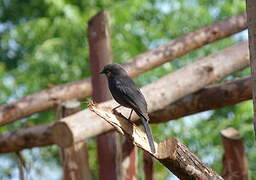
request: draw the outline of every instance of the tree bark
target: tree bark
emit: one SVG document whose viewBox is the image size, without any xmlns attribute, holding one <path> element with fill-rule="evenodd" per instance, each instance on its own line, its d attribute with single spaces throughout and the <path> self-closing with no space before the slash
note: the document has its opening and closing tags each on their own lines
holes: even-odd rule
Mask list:
<svg viewBox="0 0 256 180">
<path fill-rule="evenodd" d="M 252 98 L 252 83 L 251 79 L 248 77 L 235 80 L 225 83 L 205 88 L 197 92 L 187 96 L 173 103 L 161 110 L 154 111 L 150 113 L 150 117 L 152 117 L 151 123 L 157 123 L 166 122 L 170 120 L 179 118 L 186 115 L 204 111 L 205 110 L 217 109 L 226 106 L 241 102 Z M 51 125 L 42 125 L 38 127 L 36 126 L 25 129 L 21 129 L 16 131 L 10 132 L 0 135 L 0 153 L 14 152 L 22 149 L 40 146 L 44 146 L 54 144 L 51 135 L 46 132 L 50 131 Z M 91 115 L 91 122 L 100 122 Z M 95 129 L 100 134 L 105 131 Z M 33 138 L 26 139 L 26 137 L 30 137 L 31 133 Z M 22 145 L 18 143 L 23 141 Z M 38 129 L 43 129 L 40 131 L 36 130 Z M 46 134 L 43 137 L 42 134 Z M 92 137 L 93 135 L 89 136 Z M 163 120 L 160 119 L 163 118 Z"/>
<path fill-rule="evenodd" d="M 248 53 L 247 42 L 243 42 L 204 58 L 162 78 L 157 81 L 142 88 L 142 91 L 146 98 L 148 105 L 148 113 L 163 109 L 170 104 L 189 94 L 197 91 L 210 84 L 218 81 L 222 78 L 247 66 L 249 62 L 248 57 Z M 110 130 L 112 128 L 106 123 L 98 118 L 87 109 L 76 114 L 63 119 L 55 123 L 53 127 L 53 137 L 56 144 L 64 147 L 71 144 L 97 135 Z M 114 100 L 103 103 L 101 105 L 112 107 L 112 108 L 116 106 Z M 129 114 L 129 110 L 126 108 L 119 108 L 123 114 Z M 66 138 L 63 140 L 60 135 L 65 135 Z M 171 93 L 167 92 L 167 88 Z M 136 117 L 133 115 L 132 119 Z"/>
<path fill-rule="evenodd" d="M 64 173 L 64 180 L 82 180 L 86 179 L 87 180 L 91 180 L 91 173 L 89 169 L 88 155 L 87 146 L 85 142 L 79 142 L 75 144 L 74 144 L 69 147 L 61 149 L 62 161 Z M 72 100 L 68 101 L 67 101 L 60 104 L 58 110 L 58 117 L 61 118 L 71 115 L 79 111 L 80 109 L 80 102 L 79 102 L 75 100 L 71 101 Z"/>
<path fill-rule="evenodd" d="M 256 1 L 254 0 L 248 0 L 246 1 L 247 7 L 246 5 L 247 10 L 246 10 L 248 15 L 247 19 L 248 25 L 249 43 L 250 55 L 250 61 L 252 76 L 253 86 L 252 90 L 253 94 L 253 98 L 254 114 L 254 121 L 253 119 L 254 131 L 256 137 Z"/>
<path fill-rule="evenodd" d="M 226 37 L 246 29 L 247 26 L 246 21 L 246 14 L 242 12 L 242 14 L 234 16 L 230 18 L 204 27 L 174 40 L 167 44 L 146 52 L 131 59 L 127 63 L 123 64 L 128 71 L 130 76 L 133 77 L 137 76 L 141 73 L 151 69 L 157 66 L 190 52 L 195 49 L 202 47 L 204 45 Z M 92 95 L 91 77 L 86 79 L 77 81 L 57 86 L 48 90 L 44 90 L 28 96 L 14 102 L 0 106 L 0 125 L 10 123 L 16 120 L 50 108 L 54 107 L 58 101 L 64 101 L 70 99 L 81 99 Z"/>
<path fill-rule="evenodd" d="M 236 129 L 232 128 L 229 128 L 225 129 L 220 132 L 222 139 L 224 147 L 223 167 L 222 173 L 222 177 L 226 180 L 248 180 L 248 165 L 245 153 L 245 151 L 242 138 L 241 138 L 240 134 Z"/>
<path fill-rule="evenodd" d="M 221 180 L 222 179 L 219 175 L 209 168 L 204 164 L 191 152 L 182 144 L 175 138 L 171 138 L 165 141 L 158 144 L 155 141 L 154 143 L 157 150 L 154 154 L 151 151 L 146 134 L 144 132 L 131 122 L 127 121 L 127 119 L 121 114 L 117 112 L 112 113 L 111 109 L 107 107 L 103 107 L 92 104 L 88 107 L 101 118 L 102 118 L 114 127 L 116 131 L 132 140 L 134 144 L 145 151 L 150 154 L 157 159 L 167 168 L 180 179 L 186 179 L 190 180 L 194 179 L 201 180 L 213 179 L 217 179 Z"/>
</svg>

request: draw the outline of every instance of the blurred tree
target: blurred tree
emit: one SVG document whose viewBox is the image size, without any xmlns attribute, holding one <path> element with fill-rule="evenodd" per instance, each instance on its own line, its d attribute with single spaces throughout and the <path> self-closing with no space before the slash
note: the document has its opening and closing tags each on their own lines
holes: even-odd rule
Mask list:
<svg viewBox="0 0 256 180">
<path fill-rule="evenodd" d="M 23 0 L 0 0 L 0 105 L 46 88 L 50 85 L 56 85 L 80 79 L 89 76 L 88 46 L 86 41 L 87 21 L 100 10 L 105 9 L 109 11 L 111 20 L 113 54 L 115 62 L 121 63 L 149 49 L 154 48 L 180 36 L 203 26 L 245 11 L 245 1 L 241 0 L 213 0 L 209 1 L 201 0 L 186 1 L 182 0 L 143 0 L 139 1 L 119 0 L 114 1 L 108 0 L 89 0 L 85 1 L 79 0 L 39 0 L 35 1 Z M 222 164 L 222 146 L 219 131 L 230 126 L 237 128 L 244 137 L 250 165 L 250 172 L 256 169 L 255 155 L 252 150 L 253 146 L 253 137 L 251 124 L 252 118 L 252 111 L 251 100 L 231 107 L 227 107 L 220 110 L 211 111 L 191 116 L 165 124 L 153 125 L 153 131 L 157 140 L 162 140 L 169 136 L 176 136 L 212 167 L 220 172 Z M 242 39 L 248 38 L 245 32 L 211 44 L 145 73 L 135 79 L 141 87 L 159 78 L 204 56 L 229 46 Z M 52 179 L 60 179 L 60 172 L 58 160 L 58 152 L 56 146 L 22 151 L 32 171 L 27 174 L 35 179 L 44 179 L 49 176 L 46 166 L 55 167 L 55 173 L 51 173 Z M 21 128 L 30 124 L 36 124 L 50 122 L 55 120 L 55 114 L 51 111 L 47 111 L 32 116 L 0 128 L 0 132 Z M 0 159 L 4 161 L 0 166 L 0 179 L 14 179 L 18 176 L 17 171 L 17 159 L 12 155 L 1 155 Z M 90 162 L 94 178 L 97 178 L 97 166 L 94 140 L 90 140 L 89 146 Z M 163 179 L 173 176 L 162 166 L 156 163 L 156 179 Z M 251 72 L 247 69 L 226 78 L 230 79 L 240 76 L 247 75 Z M 252 180 L 256 175 L 251 173 Z M 138 171 L 142 172 L 141 164 Z M 142 175 L 139 179 L 143 179 Z"/>
</svg>

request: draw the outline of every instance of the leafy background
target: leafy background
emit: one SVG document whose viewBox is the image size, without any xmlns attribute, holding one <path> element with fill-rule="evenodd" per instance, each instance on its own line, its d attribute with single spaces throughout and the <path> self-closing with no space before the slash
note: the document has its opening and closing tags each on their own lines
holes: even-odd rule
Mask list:
<svg viewBox="0 0 256 180">
<path fill-rule="evenodd" d="M 208 24 L 218 21 L 245 11 L 245 0 L 193 0 L 189 1 L 181 0 L 142 0 L 138 1 L 120 0 L 113 1 L 109 0 L 38 0 L 34 1 L 24 0 L 0 0 L 0 104 L 8 103 L 25 96 L 47 88 L 52 85 L 58 85 L 90 76 L 87 36 L 87 21 L 99 11 L 105 9 L 110 13 L 112 45 L 114 61 L 118 63 L 122 63 L 131 58 L 150 49 L 154 48 L 180 36 Z M 252 121 L 253 117 L 251 100 L 215 111 L 209 111 L 183 118 L 163 124 L 152 125 L 154 135 L 157 141 L 163 140 L 167 137 L 174 136 L 184 143 L 206 163 L 221 174 L 223 148 L 219 132 L 224 128 L 231 127 L 237 128 L 244 138 L 247 156 L 249 163 L 249 171 L 251 179 L 256 179 L 255 171 L 256 167 L 256 155 L 253 148 L 254 144 L 253 139 Z M 135 80 L 139 86 L 144 86 L 171 72 L 207 55 L 230 46 L 239 41 L 247 39 L 247 30 L 230 37 L 212 43 L 190 53 L 140 75 Z M 57 145 L 41 148 L 36 148 L 21 151 L 30 169 L 26 175 L 28 179 L 44 179 L 49 176 L 53 179 L 61 179 L 61 167 Z M 1 133 L 33 125 L 55 121 L 55 110 L 49 110 L 29 117 L 0 128 Z M 4 180 L 11 179 L 18 179 L 18 158 L 13 154 L 0 155 L 0 178 Z M 97 179 L 97 167 L 95 138 L 88 141 L 89 146 L 90 164 L 94 179 Z M 155 179 L 174 179 L 176 178 L 156 161 L 155 166 Z M 250 69 L 246 69 L 227 77 L 229 79 L 250 74 Z M 139 179 L 143 179 L 141 156 L 139 162 Z"/>
</svg>

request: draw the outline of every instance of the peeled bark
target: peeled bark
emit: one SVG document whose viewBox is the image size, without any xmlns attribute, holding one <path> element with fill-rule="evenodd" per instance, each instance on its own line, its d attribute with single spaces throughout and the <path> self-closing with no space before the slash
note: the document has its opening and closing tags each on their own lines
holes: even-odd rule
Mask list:
<svg viewBox="0 0 256 180">
<path fill-rule="evenodd" d="M 242 12 L 242 14 L 234 16 L 228 19 L 209 25 L 187 34 L 153 50 L 148 51 L 129 60 L 124 65 L 130 76 L 133 77 L 137 76 L 141 73 L 151 69 L 185 54 L 190 52 L 195 49 L 202 47 L 204 45 L 226 37 L 243 30 L 247 28 L 246 19 L 246 14 Z M 81 99 L 92 95 L 91 77 L 86 79 L 77 81 L 57 86 L 48 90 L 44 90 L 37 93 L 33 94 L 11 103 L 0 106 L 0 125 L 3 125 L 33 114 L 51 108 L 59 101 L 64 101 L 70 99 Z"/>
<path fill-rule="evenodd" d="M 146 134 L 133 123 L 129 122 L 125 117 L 118 113 L 113 114 L 111 109 L 107 107 L 102 107 L 95 105 L 91 104 L 90 109 L 100 117 L 113 126 L 116 131 L 123 135 L 132 140 L 134 144 L 145 151 L 152 156 L 158 160 L 167 168 L 180 179 L 203 180 L 211 179 L 222 180 L 220 176 L 211 169 L 209 168 L 196 157 L 193 153 L 189 151 L 189 149 L 182 144 L 175 138 L 171 138 L 165 141 L 158 144 L 155 141 L 154 143 L 157 150 L 154 154 L 151 151 Z"/>
</svg>

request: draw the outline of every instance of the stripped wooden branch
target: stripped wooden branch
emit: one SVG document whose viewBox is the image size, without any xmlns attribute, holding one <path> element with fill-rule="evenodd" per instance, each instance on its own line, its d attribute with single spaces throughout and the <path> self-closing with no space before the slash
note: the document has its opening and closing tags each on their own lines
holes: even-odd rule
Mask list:
<svg viewBox="0 0 256 180">
<path fill-rule="evenodd" d="M 222 177 L 226 180 L 248 180 L 248 165 L 242 138 L 240 134 L 236 129 L 232 128 L 228 128 L 226 129 L 225 129 L 220 132 L 222 139 L 224 147 L 224 153 L 223 164 Z"/>
<path fill-rule="evenodd" d="M 252 98 L 252 80 L 249 76 L 244 78 L 240 78 L 220 84 L 207 87 L 192 94 L 190 94 L 178 100 L 174 103 L 171 103 L 163 109 L 151 112 L 150 115 L 150 119 L 152 119 L 151 123 L 160 123 L 165 122 L 171 120 L 175 120 L 184 116 L 208 110 L 212 110 L 217 109 L 238 103 L 242 101 L 248 100 Z"/>
<path fill-rule="evenodd" d="M 243 30 L 247 27 L 246 20 L 246 14 L 242 12 L 242 14 L 234 16 L 228 19 L 206 26 L 195 31 L 187 34 L 181 37 L 174 40 L 167 44 L 146 52 L 131 59 L 126 63 L 124 65 L 130 76 L 133 77 L 137 76 L 141 73 L 166 62 L 172 60 L 204 45 L 226 37 Z M 56 104 L 56 101 L 64 101 L 70 99 L 81 99 L 92 95 L 91 77 L 86 79 L 77 81 L 57 86 L 48 90 L 41 91 L 11 103 L 0 106 L 0 125 L 10 123 L 16 120 L 30 115 L 35 113 L 40 112 L 52 107 Z"/>
<path fill-rule="evenodd" d="M 235 80 L 225 83 L 205 88 L 197 92 L 187 96 L 164 108 L 164 109 L 151 112 L 150 116 L 152 119 L 151 123 L 157 123 L 166 122 L 170 120 L 179 118 L 186 115 L 206 110 L 215 109 L 234 104 L 246 100 L 251 99 L 252 95 L 251 91 L 252 85 L 251 79 L 248 77 Z M 44 125 L 49 128 L 44 128 L 40 131 L 36 131 L 37 127 L 31 127 L 27 129 L 21 129 L 13 132 L 9 132 L 5 134 L 0 135 L 0 153 L 13 152 L 17 150 L 39 146 L 43 146 L 50 145 L 54 143 L 48 132 L 47 132 L 51 125 Z M 21 133 L 23 137 L 30 136 L 30 132 L 33 132 L 33 136 L 34 138 L 28 141 L 24 142 L 22 146 L 19 145 L 19 138 L 23 139 L 25 138 L 19 137 Z M 88 129 L 88 136 L 92 137 L 112 129 L 110 128 L 106 130 L 102 130 L 94 129 L 99 134 L 90 134 L 94 132 L 91 130 L 90 125 L 87 125 Z M 87 117 L 91 119 L 91 123 L 98 122 L 96 118 L 92 115 Z M 45 131 L 46 137 L 44 138 L 40 137 L 43 131 Z M 39 145 L 38 139 L 42 140 Z M 42 129 L 39 126 L 38 129 Z M 1 145 L 4 143 L 4 146 Z M 81 119 L 85 117 L 81 117 Z M 100 127 L 100 123 L 98 127 Z M 90 114 L 90 112 L 87 113 Z"/>
<path fill-rule="evenodd" d="M 146 151 L 162 163 L 167 168 L 180 179 L 193 179 L 202 180 L 213 179 L 220 180 L 222 179 L 219 175 L 209 168 L 203 163 L 191 152 L 182 144 L 176 139 L 172 138 L 158 144 L 154 142 L 157 152 L 153 154 L 152 153 L 149 146 L 147 137 L 144 131 L 143 131 L 127 120 L 122 114 L 118 113 L 113 114 L 111 109 L 107 107 L 107 108 L 100 106 L 95 105 L 90 103 L 89 109 L 102 118 L 114 127 L 116 131 L 125 136 L 131 139 L 135 145 L 142 149 Z"/>
</svg>

